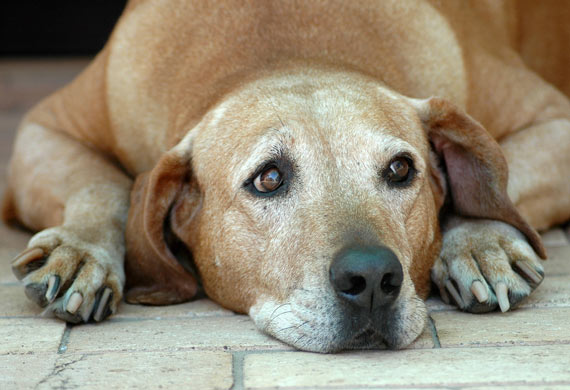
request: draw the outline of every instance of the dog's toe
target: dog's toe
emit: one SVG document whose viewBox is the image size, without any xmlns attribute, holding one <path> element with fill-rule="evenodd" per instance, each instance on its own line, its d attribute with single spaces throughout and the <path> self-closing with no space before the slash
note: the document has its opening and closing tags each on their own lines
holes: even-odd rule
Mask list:
<svg viewBox="0 0 570 390">
<path fill-rule="evenodd" d="M 530 294 L 542 281 L 544 274 L 540 261 L 522 234 L 511 226 L 497 221 L 481 220 L 471 221 L 465 220 L 445 233 L 441 253 L 432 270 L 432 279 L 439 288 L 442 298 L 448 302 L 452 300 L 463 310 L 477 313 L 491 311 L 497 308 L 504 312 L 516 306 Z"/>
</svg>

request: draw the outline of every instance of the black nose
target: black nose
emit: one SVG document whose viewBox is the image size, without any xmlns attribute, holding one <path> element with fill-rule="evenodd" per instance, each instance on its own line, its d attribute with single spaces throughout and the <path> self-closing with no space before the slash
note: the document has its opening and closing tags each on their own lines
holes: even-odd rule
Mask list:
<svg viewBox="0 0 570 390">
<path fill-rule="evenodd" d="M 376 308 L 393 303 L 399 294 L 403 278 L 403 273 L 401 265 L 397 257 L 390 249 L 380 246 L 369 246 L 367 247 L 351 247 L 341 250 L 334 258 L 330 268 L 330 280 L 333 287 L 340 298 L 362 309 L 371 311 Z"/>
</svg>

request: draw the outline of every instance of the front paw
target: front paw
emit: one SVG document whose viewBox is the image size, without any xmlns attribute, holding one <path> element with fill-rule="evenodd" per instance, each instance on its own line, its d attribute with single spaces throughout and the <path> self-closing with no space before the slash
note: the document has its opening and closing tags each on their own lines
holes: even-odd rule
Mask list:
<svg viewBox="0 0 570 390">
<path fill-rule="evenodd" d="M 450 296 L 461 309 L 472 312 L 486 312 L 494 310 L 498 307 L 504 312 L 517 305 L 533 291 L 543 280 L 544 272 L 540 260 L 522 234 L 512 226 L 498 221 L 467 219 L 458 219 L 459 223 L 444 233 L 442 250 L 432 269 L 432 279 L 439 288 L 442 299 L 448 303 Z"/>
<path fill-rule="evenodd" d="M 93 321 L 100 321 L 115 312 L 122 296 L 122 290 L 124 283 L 124 273 L 122 269 L 122 257 L 117 254 L 112 255 L 102 247 L 83 240 L 74 232 L 64 227 L 56 227 L 39 232 L 31 239 L 27 250 L 21 253 L 12 263 L 12 269 L 17 278 L 23 281 L 27 297 L 65 321 L 75 323 Z"/>
</svg>

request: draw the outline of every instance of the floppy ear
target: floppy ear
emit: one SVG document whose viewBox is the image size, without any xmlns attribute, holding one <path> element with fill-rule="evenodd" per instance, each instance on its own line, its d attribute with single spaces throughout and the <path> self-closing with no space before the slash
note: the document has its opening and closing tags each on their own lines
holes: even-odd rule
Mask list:
<svg viewBox="0 0 570 390">
<path fill-rule="evenodd" d="M 546 258 L 546 254 L 539 235 L 522 217 L 515 208 L 507 194 L 508 168 L 506 160 L 499 145 L 493 138 L 480 124 L 454 105 L 440 98 L 432 98 L 425 100 L 411 99 L 416 107 L 420 118 L 437 153 L 444 162 L 447 172 L 448 184 L 455 213 L 463 216 L 498 220 L 512 225 L 524 234 L 533 248 L 540 257 Z"/>
<path fill-rule="evenodd" d="M 170 304 L 187 301 L 194 297 L 197 291 L 197 283 L 195 277 L 178 262 L 168 245 L 164 230 L 169 221 L 169 215 L 176 200 L 187 187 L 185 183 L 190 175 L 190 160 L 188 146 L 181 143 L 161 158 L 154 169 L 138 176 L 131 193 L 131 202 L 126 231 L 126 244 L 127 250 L 125 267 L 127 276 L 125 298 L 127 302 L 157 305 Z"/>
</svg>

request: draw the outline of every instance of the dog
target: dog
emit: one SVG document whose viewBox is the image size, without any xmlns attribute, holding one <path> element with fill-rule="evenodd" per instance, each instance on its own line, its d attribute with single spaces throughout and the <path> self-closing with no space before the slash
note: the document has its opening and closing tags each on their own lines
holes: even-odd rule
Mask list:
<svg viewBox="0 0 570 390">
<path fill-rule="evenodd" d="M 442 298 L 469 312 L 510 311 L 542 282 L 545 250 L 535 229 L 545 229 L 570 219 L 570 96 L 568 4 L 525 1 L 332 0 L 308 2 L 142 0 L 130 1 L 104 49 L 74 81 L 38 104 L 24 117 L 15 142 L 3 212 L 4 221 L 16 221 L 38 232 L 11 265 L 30 299 L 59 318 L 74 323 L 100 321 L 116 311 L 120 301 L 157 305 L 189 301 L 201 290 L 224 307 L 250 316 L 260 330 L 303 351 L 332 352 L 350 348 L 404 348 L 416 339 L 426 326 L 427 310 L 424 302 L 433 281 Z"/>
</svg>

